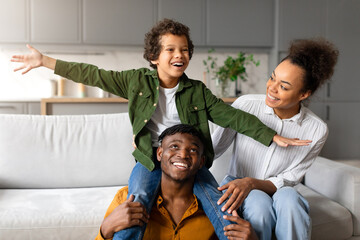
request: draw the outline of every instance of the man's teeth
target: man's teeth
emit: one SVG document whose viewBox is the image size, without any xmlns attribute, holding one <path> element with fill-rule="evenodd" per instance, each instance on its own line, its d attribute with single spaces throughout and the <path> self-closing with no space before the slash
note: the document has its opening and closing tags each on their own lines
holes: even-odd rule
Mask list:
<svg viewBox="0 0 360 240">
<path fill-rule="evenodd" d="M 184 163 L 176 162 L 174 163 L 173 164 L 173 165 L 186 168 L 188 167 L 188 165 Z"/>
<path fill-rule="evenodd" d="M 173 63 L 173 66 L 183 66 L 185 64 L 183 63 Z"/>
</svg>

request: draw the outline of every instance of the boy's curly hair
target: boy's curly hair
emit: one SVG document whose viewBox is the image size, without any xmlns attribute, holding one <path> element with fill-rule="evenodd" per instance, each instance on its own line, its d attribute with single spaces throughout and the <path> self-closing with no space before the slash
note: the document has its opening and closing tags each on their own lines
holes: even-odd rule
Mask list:
<svg viewBox="0 0 360 240">
<path fill-rule="evenodd" d="M 161 37 L 166 34 L 170 33 L 174 35 L 180 36 L 184 35 L 187 39 L 188 44 L 189 58 L 191 59 L 194 50 L 194 46 L 190 37 L 190 30 L 187 26 L 183 24 L 170 19 L 166 19 L 166 18 L 156 24 L 145 36 L 145 41 L 144 52 L 143 57 L 149 62 L 151 67 L 155 69 L 158 67 L 150 61 L 157 60 L 161 51 L 162 46 L 161 45 Z"/>
<path fill-rule="evenodd" d="M 304 69 L 305 73 L 303 80 L 304 84 L 302 92 L 306 92 L 310 90 L 311 95 L 324 83 L 331 78 L 334 72 L 334 68 L 337 62 L 339 52 L 335 45 L 323 38 L 316 38 L 314 39 L 304 39 L 293 41 L 289 49 L 289 53 L 287 57 L 285 57 L 282 61 L 289 59 L 291 63 L 296 65 Z"/>
</svg>

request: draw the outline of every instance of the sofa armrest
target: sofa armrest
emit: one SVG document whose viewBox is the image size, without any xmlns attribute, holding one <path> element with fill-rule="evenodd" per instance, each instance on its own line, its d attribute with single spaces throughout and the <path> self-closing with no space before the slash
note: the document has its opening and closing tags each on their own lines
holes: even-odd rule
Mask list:
<svg viewBox="0 0 360 240">
<path fill-rule="evenodd" d="M 360 235 L 360 168 L 344 164 L 321 157 L 317 157 L 317 158 L 305 175 L 305 185 L 319 193 L 329 198 L 347 208 L 352 213 L 353 221 L 354 235 Z"/>
</svg>

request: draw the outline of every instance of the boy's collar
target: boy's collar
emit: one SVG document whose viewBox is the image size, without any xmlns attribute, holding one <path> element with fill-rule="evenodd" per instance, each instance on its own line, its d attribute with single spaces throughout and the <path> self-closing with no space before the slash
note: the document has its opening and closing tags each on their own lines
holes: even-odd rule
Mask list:
<svg viewBox="0 0 360 240">
<path fill-rule="evenodd" d="M 189 79 L 185 73 L 183 73 L 183 74 L 180 78 L 179 83 L 179 87 L 177 91 L 178 92 L 182 91 L 184 89 L 182 88 L 187 88 L 192 86 L 191 80 L 190 82 Z M 158 79 L 158 77 L 157 70 L 155 69 L 150 71 L 149 71 L 144 74 L 146 75 L 150 75 L 154 78 Z"/>
</svg>

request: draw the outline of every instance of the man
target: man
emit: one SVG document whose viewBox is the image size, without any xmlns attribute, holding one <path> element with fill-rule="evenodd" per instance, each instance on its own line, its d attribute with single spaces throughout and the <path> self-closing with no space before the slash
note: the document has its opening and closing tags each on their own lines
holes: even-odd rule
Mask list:
<svg viewBox="0 0 360 240">
<path fill-rule="evenodd" d="M 150 215 L 146 212 L 144 207 L 138 202 L 133 202 L 133 195 L 126 201 L 127 191 L 127 187 L 120 189 L 108 209 L 96 240 L 112 238 L 115 232 L 125 229 L 132 226 L 147 224 L 143 240 L 144 239 L 217 239 L 217 237 L 211 223 L 199 205 L 196 197 L 193 193 L 193 186 L 196 174 L 205 163 L 204 147 L 200 133 L 193 127 L 188 125 L 178 124 L 165 130 L 159 137 L 159 141 L 160 145 L 157 150 L 157 159 L 161 165 L 162 174 L 161 178 L 160 191 L 157 196 L 157 200 L 151 211 Z M 225 235 L 233 239 L 257 239 L 255 234 L 249 223 L 239 218 L 235 210 L 232 216 L 226 216 L 227 220 L 237 223 L 229 225 L 224 228 Z"/>
</svg>

